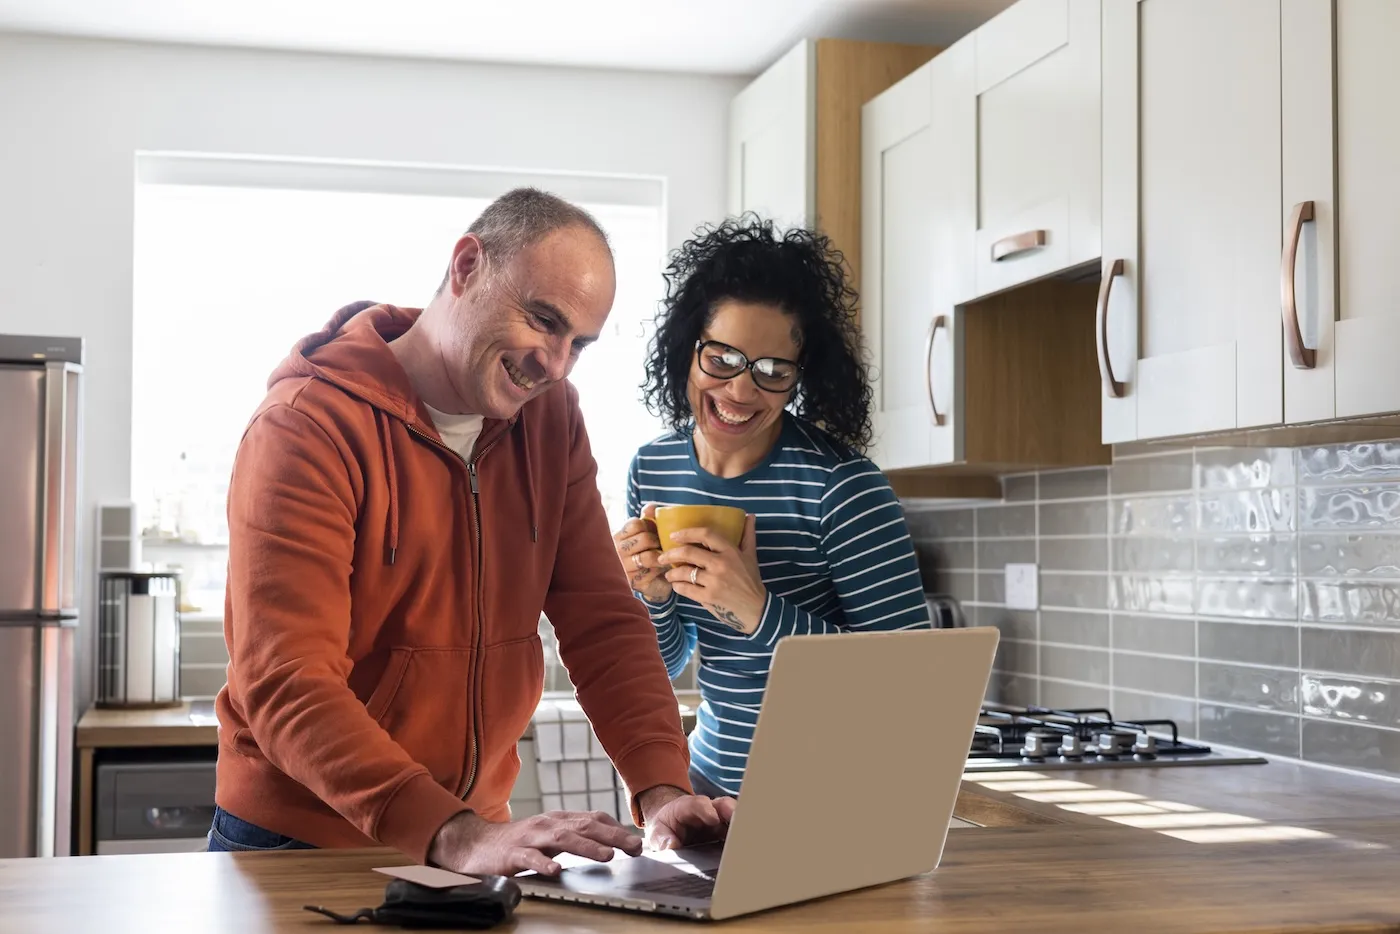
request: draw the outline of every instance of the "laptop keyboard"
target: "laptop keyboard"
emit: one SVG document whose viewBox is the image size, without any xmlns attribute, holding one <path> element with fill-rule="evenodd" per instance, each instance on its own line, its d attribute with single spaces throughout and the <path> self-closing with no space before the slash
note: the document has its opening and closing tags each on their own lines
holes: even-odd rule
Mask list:
<svg viewBox="0 0 1400 934">
<path fill-rule="evenodd" d="M 684 873 L 665 878 L 631 883 L 629 887 L 639 890 L 659 894 L 677 895 L 685 897 L 702 898 L 709 897 L 713 892 L 715 880 L 706 876 L 688 873 Z"/>
</svg>

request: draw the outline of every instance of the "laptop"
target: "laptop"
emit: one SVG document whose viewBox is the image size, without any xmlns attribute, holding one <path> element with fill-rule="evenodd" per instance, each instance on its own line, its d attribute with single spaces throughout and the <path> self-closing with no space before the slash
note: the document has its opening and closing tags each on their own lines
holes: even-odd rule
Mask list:
<svg viewBox="0 0 1400 934">
<path fill-rule="evenodd" d="M 608 863 L 560 856 L 564 868 L 555 878 L 526 872 L 515 878 L 525 896 L 587 905 L 715 921 L 930 873 L 939 865 L 999 638 L 995 627 L 786 637 L 776 649 L 736 811 L 725 842 L 629 857 L 619 851 Z"/>
</svg>

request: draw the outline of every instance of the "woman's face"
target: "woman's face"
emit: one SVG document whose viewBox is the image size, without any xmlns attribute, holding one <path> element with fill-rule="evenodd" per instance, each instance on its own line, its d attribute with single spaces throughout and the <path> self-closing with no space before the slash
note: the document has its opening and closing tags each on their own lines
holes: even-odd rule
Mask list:
<svg viewBox="0 0 1400 934">
<path fill-rule="evenodd" d="M 765 454 L 778 435 L 782 411 L 792 396 L 795 380 L 782 391 L 769 391 L 759 387 L 751 370 L 741 370 L 730 380 L 712 374 L 732 371 L 735 365 L 767 358 L 793 362 L 799 358 L 801 335 L 796 320 L 774 305 L 727 300 L 718 304 L 699 340 L 719 342 L 727 347 L 707 346 L 693 354 L 687 390 L 700 439 L 717 453 L 736 453 L 761 446 Z M 793 363 L 765 367 L 768 375 L 760 378 L 770 386 L 783 385 L 783 375 L 796 369 Z"/>
</svg>

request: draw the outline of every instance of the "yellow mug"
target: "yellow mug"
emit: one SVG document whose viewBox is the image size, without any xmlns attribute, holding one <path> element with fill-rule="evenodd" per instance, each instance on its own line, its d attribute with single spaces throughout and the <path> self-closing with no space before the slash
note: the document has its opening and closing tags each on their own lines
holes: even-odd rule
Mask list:
<svg viewBox="0 0 1400 934">
<path fill-rule="evenodd" d="M 735 507 L 715 505 L 678 505 L 674 506 L 661 506 L 656 509 L 654 520 L 662 552 L 679 545 L 670 538 L 671 534 L 682 529 L 703 528 L 713 530 L 737 548 L 741 544 L 747 517 L 745 510 Z"/>
</svg>

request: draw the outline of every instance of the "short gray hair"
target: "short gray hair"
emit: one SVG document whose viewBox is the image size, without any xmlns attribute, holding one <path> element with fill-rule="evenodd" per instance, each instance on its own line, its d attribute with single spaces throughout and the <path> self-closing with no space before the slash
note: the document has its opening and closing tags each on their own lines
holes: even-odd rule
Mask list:
<svg viewBox="0 0 1400 934">
<path fill-rule="evenodd" d="M 608 235 L 589 212 L 554 194 L 531 187 L 520 187 L 503 194 L 487 206 L 467 230 L 479 238 L 488 263 L 503 266 L 520 251 L 536 243 L 557 230 L 578 227 L 593 233 L 612 252 Z M 437 293 L 446 286 L 451 273 L 450 264 Z"/>
</svg>

